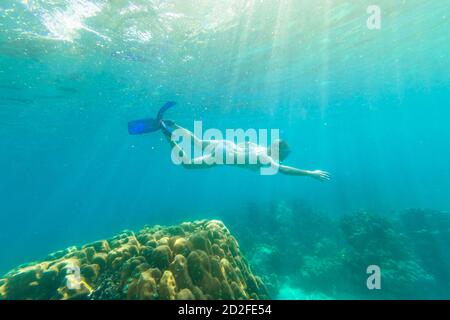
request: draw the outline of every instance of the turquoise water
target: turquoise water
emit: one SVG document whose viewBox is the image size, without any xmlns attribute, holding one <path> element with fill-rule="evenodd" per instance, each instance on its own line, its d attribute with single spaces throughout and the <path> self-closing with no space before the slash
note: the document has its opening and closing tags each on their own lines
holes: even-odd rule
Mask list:
<svg viewBox="0 0 450 320">
<path fill-rule="evenodd" d="M 90 0 L 40 1 L 24 0 L 0 2 L 0 274 L 19 264 L 44 257 L 50 252 L 72 245 L 109 237 L 124 229 L 138 229 L 145 224 L 166 224 L 201 218 L 216 218 L 228 222 L 247 255 L 254 258 L 255 268 L 273 278 L 277 268 L 265 268 L 264 260 L 254 256 L 255 246 L 271 235 L 275 251 L 286 243 L 302 243 L 304 234 L 314 232 L 318 239 L 333 238 L 333 231 L 321 231 L 316 224 L 302 224 L 302 230 L 290 231 L 288 240 L 275 237 L 280 228 L 263 222 L 278 213 L 276 223 L 283 226 L 302 220 L 304 213 L 297 204 L 286 216 L 273 208 L 284 203 L 300 203 L 321 215 L 335 219 L 364 210 L 399 222 L 394 234 L 406 232 L 399 214 L 410 208 L 436 213 L 426 220 L 411 221 L 429 231 L 431 239 L 424 250 L 439 253 L 425 264 L 418 248 L 414 254 L 415 260 L 434 280 L 440 291 L 434 296 L 417 288 L 419 297 L 450 298 L 449 273 L 435 271 L 450 265 L 450 256 L 443 254 L 450 244 L 450 223 L 435 231 L 450 209 L 450 130 L 448 125 L 450 89 L 449 1 L 376 1 L 381 9 L 381 30 L 369 30 L 366 25 L 368 1 L 199 1 L 110 1 Z M 204 128 L 278 128 L 293 150 L 286 163 L 300 168 L 326 170 L 332 174 L 332 181 L 323 183 L 304 177 L 266 176 L 232 167 L 188 171 L 172 163 L 169 146 L 160 133 L 138 136 L 127 135 L 127 121 L 154 116 L 160 106 L 167 100 L 176 100 L 177 105 L 166 116 L 191 129 L 195 120 L 202 120 Z M 280 298 L 313 298 L 368 297 L 358 291 L 316 293 L 303 282 L 288 282 L 306 265 L 304 259 L 290 270 L 289 265 L 296 262 L 282 259 L 278 263 L 289 269 L 272 291 Z M 255 207 L 252 217 L 268 217 L 259 219 L 248 218 L 249 207 Z M 393 290 L 388 297 L 405 297 Z M 322 281 L 332 286 L 337 277 Z M 421 242 L 412 235 L 408 244 Z M 330 229 L 341 232 L 341 223 Z"/>
</svg>

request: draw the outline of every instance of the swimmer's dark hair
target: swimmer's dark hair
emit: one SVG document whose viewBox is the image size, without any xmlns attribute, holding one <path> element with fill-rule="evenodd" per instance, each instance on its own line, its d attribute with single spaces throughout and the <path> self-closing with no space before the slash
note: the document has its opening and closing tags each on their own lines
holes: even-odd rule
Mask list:
<svg viewBox="0 0 450 320">
<path fill-rule="evenodd" d="M 282 161 L 287 158 L 291 151 L 288 143 L 287 142 L 287 141 L 279 139 L 275 139 L 277 140 L 273 141 L 269 149 L 269 152 L 268 152 L 270 156 L 274 156 L 274 154 L 272 154 L 272 150 L 277 147 L 278 147 L 278 155 L 279 161 Z"/>
</svg>

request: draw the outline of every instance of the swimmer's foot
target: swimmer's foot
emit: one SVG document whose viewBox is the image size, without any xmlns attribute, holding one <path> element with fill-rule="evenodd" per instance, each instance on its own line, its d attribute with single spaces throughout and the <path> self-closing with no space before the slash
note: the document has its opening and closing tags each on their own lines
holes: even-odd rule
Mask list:
<svg viewBox="0 0 450 320">
<path fill-rule="evenodd" d="M 169 120 L 160 120 L 161 131 L 166 135 L 171 136 L 173 131 L 173 128 L 170 128 L 176 125 L 175 124 L 173 121 Z"/>
</svg>

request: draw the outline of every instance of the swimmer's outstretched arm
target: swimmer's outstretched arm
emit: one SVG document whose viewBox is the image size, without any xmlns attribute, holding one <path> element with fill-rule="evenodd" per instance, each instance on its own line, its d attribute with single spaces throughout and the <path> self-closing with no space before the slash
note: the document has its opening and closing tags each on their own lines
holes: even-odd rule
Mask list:
<svg viewBox="0 0 450 320">
<path fill-rule="evenodd" d="M 319 170 L 314 170 L 312 171 L 308 170 L 304 170 L 284 165 L 278 165 L 279 171 L 283 174 L 287 175 L 304 176 L 308 176 L 317 179 L 321 181 L 326 181 L 330 180 L 330 174 L 327 172 Z"/>
<path fill-rule="evenodd" d="M 289 166 L 280 164 L 271 157 L 271 156 L 266 155 L 261 156 L 262 163 L 266 164 L 270 164 L 271 167 L 278 170 L 281 174 L 296 176 L 308 176 L 317 179 L 321 181 L 326 181 L 330 180 L 330 174 L 327 172 L 319 170 L 314 170 L 312 171 L 308 170 L 304 170 Z"/>
</svg>

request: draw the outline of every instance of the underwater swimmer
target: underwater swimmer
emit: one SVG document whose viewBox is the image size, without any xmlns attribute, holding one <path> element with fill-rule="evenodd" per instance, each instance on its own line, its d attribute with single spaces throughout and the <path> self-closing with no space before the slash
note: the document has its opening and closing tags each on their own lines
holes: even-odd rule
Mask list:
<svg viewBox="0 0 450 320">
<path fill-rule="evenodd" d="M 147 119 L 130 122 L 128 128 L 130 134 L 141 134 L 161 130 L 172 148 L 173 152 L 181 155 L 183 159 L 181 163 L 186 169 L 202 169 L 214 167 L 218 164 L 228 164 L 223 162 L 217 163 L 217 158 L 225 159 L 243 159 L 245 161 L 229 163 L 237 166 L 255 171 L 267 167 L 286 175 L 311 177 L 321 181 L 326 181 L 330 179 L 329 173 L 319 170 L 304 170 L 282 164 L 278 161 L 282 161 L 289 155 L 290 150 L 286 141 L 277 139 L 268 147 L 264 147 L 251 142 L 235 143 L 228 140 L 204 140 L 199 138 L 192 132 L 178 125 L 174 122 L 170 120 L 162 120 L 162 114 L 176 103 L 168 101 L 160 110 L 156 119 Z M 203 156 L 191 159 L 186 153 L 184 149 L 175 141 L 172 136 L 174 132 L 191 141 L 193 145 L 201 150 L 205 150 Z M 278 156 L 274 156 L 274 150 L 278 150 Z M 249 159 L 254 159 L 254 161 L 249 161 Z"/>
</svg>

